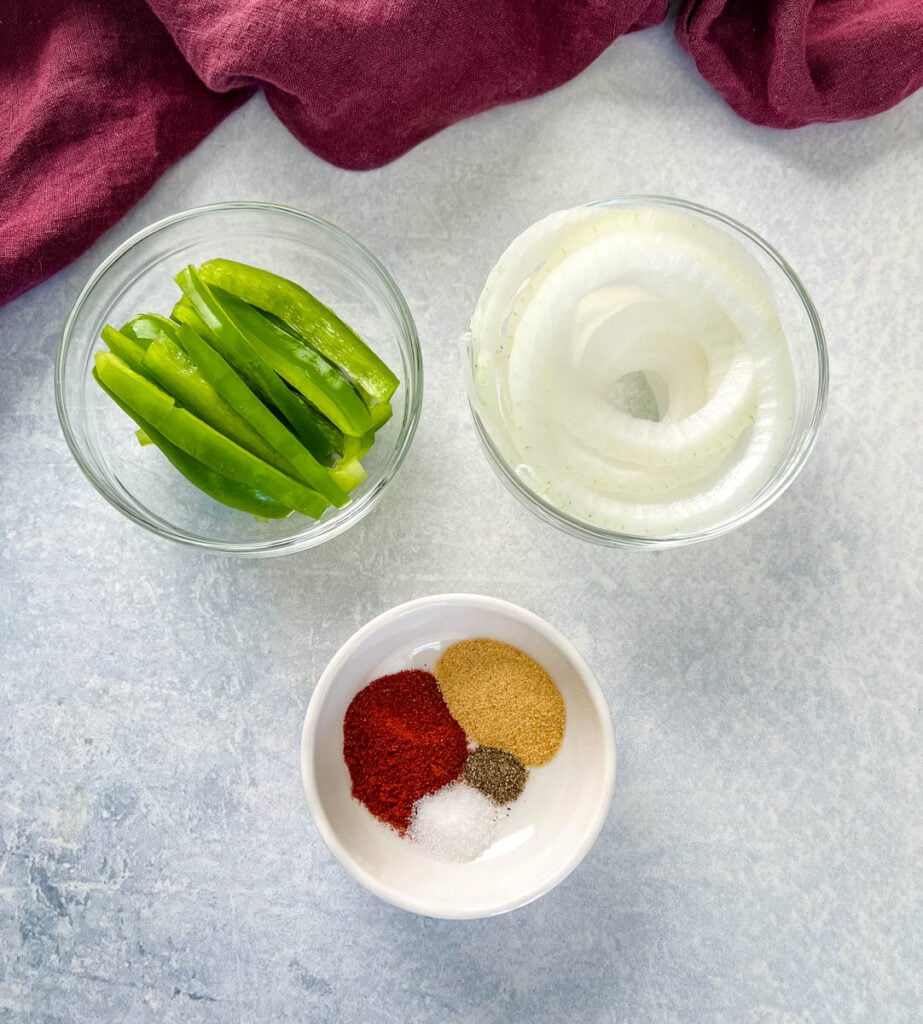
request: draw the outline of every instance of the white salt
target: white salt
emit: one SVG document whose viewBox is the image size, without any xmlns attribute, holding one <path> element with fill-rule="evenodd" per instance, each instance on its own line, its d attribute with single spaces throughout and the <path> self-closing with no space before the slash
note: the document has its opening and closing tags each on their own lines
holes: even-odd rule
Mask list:
<svg viewBox="0 0 923 1024">
<path fill-rule="evenodd" d="M 503 811 L 481 792 L 461 782 L 456 782 L 422 798 L 415 805 L 408 833 L 409 838 L 426 853 L 435 859 L 459 863 L 472 861 L 490 845 Z"/>
</svg>

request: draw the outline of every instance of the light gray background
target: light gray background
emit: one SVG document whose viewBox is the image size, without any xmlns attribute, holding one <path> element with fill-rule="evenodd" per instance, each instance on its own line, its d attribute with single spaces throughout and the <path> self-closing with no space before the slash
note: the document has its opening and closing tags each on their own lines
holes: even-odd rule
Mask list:
<svg viewBox="0 0 923 1024">
<path fill-rule="evenodd" d="M 528 1022 L 919 1022 L 921 1001 L 920 494 L 923 183 L 923 92 L 874 120 L 778 133 L 740 121 L 704 83 L 664 27 L 620 40 L 585 74 L 555 93 L 456 125 L 383 170 L 356 175 L 327 166 L 297 144 L 258 97 L 233 115 L 76 264 L 0 312 L 0 1020 L 7 1022 L 423 1022 L 489 1024 Z M 414 447 L 382 506 L 352 531 L 315 551 L 264 562 L 222 560 L 156 540 L 112 511 L 77 471 L 60 433 L 53 406 L 52 360 L 66 311 L 95 265 L 133 231 L 182 208 L 237 197 L 283 202 L 329 218 L 360 237 L 392 270 L 418 322 L 427 370 L 424 411 Z M 469 423 L 456 344 L 486 274 L 508 241 L 529 223 L 556 208 L 626 192 L 665 192 L 712 205 L 751 225 L 787 255 L 814 297 L 829 335 L 832 400 L 815 454 L 791 490 L 762 519 L 715 543 L 662 554 L 609 552 L 573 540 L 530 517 L 491 474 Z M 610 699 L 619 747 L 619 780 L 608 824 L 584 864 L 552 894 L 506 917 L 467 924 L 421 919 L 383 904 L 351 882 L 318 839 L 302 795 L 298 761 L 300 725 L 317 676 L 356 626 L 404 599 L 453 590 L 506 597 L 548 618 L 582 649 Z"/>
</svg>

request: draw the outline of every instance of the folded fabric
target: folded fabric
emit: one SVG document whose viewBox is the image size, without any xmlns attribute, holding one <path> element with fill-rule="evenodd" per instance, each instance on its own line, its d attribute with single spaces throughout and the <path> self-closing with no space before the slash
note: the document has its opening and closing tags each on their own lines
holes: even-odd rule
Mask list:
<svg viewBox="0 0 923 1024">
<path fill-rule="evenodd" d="M 329 162 L 352 169 L 367 169 L 385 164 L 444 127 L 489 108 L 537 95 L 566 81 L 588 66 L 621 34 L 660 23 L 666 16 L 669 0 L 450 0 L 317 0 L 283 3 L 273 0 L 147 0 L 201 80 L 218 93 L 255 81 L 261 84 L 270 106 L 299 141 Z"/>
<path fill-rule="evenodd" d="M 686 0 L 677 16 L 676 33 L 681 44 L 692 56 L 699 71 L 739 115 L 758 125 L 783 128 L 866 117 L 890 108 L 923 85 L 923 0 Z"/>
<path fill-rule="evenodd" d="M 1 0 L 0 5 L 0 305 L 48 277 L 82 253 L 143 196 L 163 172 L 198 143 L 254 90 L 215 94 L 201 82 L 143 0 Z"/>
<path fill-rule="evenodd" d="M 362 170 L 386 163 L 444 127 L 488 108 L 539 94 L 577 75 L 622 33 L 655 25 L 667 16 L 667 0 L 380 0 L 31 0 L 6 0 L 0 7 L 0 304 L 7 302 L 78 256 L 141 197 L 157 178 L 260 86 L 278 117 L 303 144 L 336 165 Z M 814 121 L 861 117 L 893 105 L 922 84 L 923 2 L 917 0 L 686 0 L 679 9 L 677 34 L 703 74 L 740 114 L 760 124 L 790 127 Z"/>
<path fill-rule="evenodd" d="M 260 85 L 277 114 L 298 139 L 331 163 L 362 170 L 385 163 L 450 123 L 493 106 L 536 95 L 578 74 L 623 32 L 656 24 L 665 18 L 669 0 L 589 0 L 549 3 L 545 0 L 288 0 L 5 0 L 0 5 L 0 305 L 8 301 L 73 260 L 135 203 L 154 181 Z"/>
</svg>

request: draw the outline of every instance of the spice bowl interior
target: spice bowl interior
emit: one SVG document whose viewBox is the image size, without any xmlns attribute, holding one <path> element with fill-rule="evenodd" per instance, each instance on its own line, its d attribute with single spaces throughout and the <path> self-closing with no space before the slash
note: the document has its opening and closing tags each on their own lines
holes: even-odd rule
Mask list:
<svg viewBox="0 0 923 1024">
<path fill-rule="evenodd" d="M 333 855 L 356 880 L 377 896 L 408 911 L 441 918 L 478 918 L 506 912 L 531 902 L 557 885 L 580 863 L 599 833 L 608 812 L 615 780 L 615 742 L 609 708 L 599 685 L 580 653 L 557 630 L 529 611 L 497 599 L 474 595 L 441 595 L 414 600 L 382 614 L 355 633 L 336 654 L 319 679 L 308 708 L 302 733 L 301 760 L 304 788 L 317 829 Z M 548 763 L 530 769 L 524 791 L 504 812 L 490 845 L 468 863 L 455 863 L 437 859 L 378 819 L 352 795 L 352 782 L 344 757 L 344 718 L 355 695 L 376 678 L 411 669 L 432 670 L 443 651 L 457 641 L 489 638 L 516 647 L 539 663 L 550 675 L 563 698 L 566 718 L 560 749 Z"/>
<path fill-rule="evenodd" d="M 55 376 L 56 403 L 65 438 L 81 470 L 101 495 L 128 519 L 162 537 L 218 553 L 251 556 L 275 555 L 311 547 L 335 536 L 357 522 L 376 505 L 401 464 L 414 435 L 422 402 L 422 359 L 415 325 L 402 294 L 384 266 L 360 243 L 334 225 L 305 212 L 271 204 L 230 202 L 181 212 L 143 229 L 113 252 L 91 276 L 68 317 L 57 356 Z M 398 376 L 401 382 L 392 399 L 393 417 L 378 433 L 362 463 L 369 475 L 342 509 L 329 508 L 317 521 L 296 513 L 280 519 L 264 519 L 221 505 L 185 480 L 153 446 L 140 446 L 135 436 L 135 424 L 102 391 L 91 375 L 95 353 L 105 347 L 99 334 L 106 323 L 118 326 L 141 312 L 169 315 L 181 292 L 172 278 L 185 266 L 223 257 L 260 267 L 299 283 L 338 314 Z"/>
</svg>

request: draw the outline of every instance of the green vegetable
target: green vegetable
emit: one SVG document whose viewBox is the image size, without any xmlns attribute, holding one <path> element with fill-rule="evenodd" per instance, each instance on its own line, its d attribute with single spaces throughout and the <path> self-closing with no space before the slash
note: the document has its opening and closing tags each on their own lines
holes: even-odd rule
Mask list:
<svg viewBox="0 0 923 1024">
<path fill-rule="evenodd" d="M 374 441 L 375 436 L 374 431 L 369 431 L 360 438 L 350 437 L 345 438 L 344 442 L 343 457 L 344 460 L 354 459 L 361 459 L 370 449 Z"/>
<path fill-rule="evenodd" d="M 136 422 L 138 443 L 156 446 L 186 479 L 217 501 L 261 518 L 282 518 L 295 510 L 316 519 L 332 504 L 340 508 L 368 477 L 361 460 L 393 412 L 388 400 L 398 384 L 397 378 L 345 323 L 301 287 L 268 272 L 225 260 L 213 260 L 198 269 L 187 265 L 175 278 L 183 292 L 170 318 L 148 312 L 132 317 L 118 330 L 108 323 L 100 333 L 110 350 L 95 353 L 93 375 L 102 389 Z"/>
<path fill-rule="evenodd" d="M 371 429 L 359 438 L 353 437 L 345 437 L 342 449 L 343 459 L 356 458 L 362 458 L 370 449 L 374 442 L 376 433 L 383 425 L 389 421 L 393 413 L 390 403 L 385 402 L 373 405 L 370 410 L 372 425 Z"/>
<path fill-rule="evenodd" d="M 257 309 L 223 289 L 216 287 L 212 290 L 238 328 L 269 365 L 321 413 L 347 435 L 361 436 L 372 427 L 371 415 L 362 398 L 335 366 L 304 342 L 278 327 Z"/>
<path fill-rule="evenodd" d="M 145 373 L 193 413 L 232 440 L 288 475 L 297 476 L 293 466 L 278 453 L 219 393 L 189 356 L 180 347 L 165 336 L 152 340 L 143 354 L 142 365 Z"/>
<path fill-rule="evenodd" d="M 367 473 L 358 458 L 343 458 L 331 472 L 336 481 L 349 493 L 367 479 Z"/>
<path fill-rule="evenodd" d="M 399 384 L 398 378 L 358 335 L 331 310 L 303 288 L 295 283 L 270 272 L 230 260 L 214 259 L 203 264 L 198 270 L 204 283 L 219 287 L 258 308 L 274 315 L 292 327 L 319 352 L 338 367 L 360 388 L 371 404 L 388 401 Z"/>
<path fill-rule="evenodd" d="M 302 425 L 300 430 L 296 429 L 266 394 L 260 392 L 258 386 L 253 389 L 268 410 L 295 433 L 311 455 L 326 466 L 330 465 L 334 456 L 343 452 L 343 434 L 327 419 L 313 409 L 296 394 L 292 391 L 292 398 L 301 404 Z M 171 315 L 177 325 L 184 325 L 197 333 L 201 338 L 209 338 L 209 332 L 192 303 L 183 295 L 173 308 Z"/>
<path fill-rule="evenodd" d="M 371 406 L 370 413 L 372 430 L 376 432 L 390 420 L 393 414 L 392 406 L 387 402 L 383 402 Z"/>
<path fill-rule="evenodd" d="M 171 396 L 132 369 L 114 353 L 101 351 L 95 354 L 95 371 L 97 379 L 108 393 L 113 395 L 146 432 L 151 428 L 173 445 L 214 472 L 271 499 L 281 505 L 298 511 L 312 518 L 319 518 L 328 503 L 321 495 L 275 469 L 221 434 L 186 410 L 178 407 Z"/>
<path fill-rule="evenodd" d="M 322 458 L 328 453 L 325 434 L 318 423 L 318 416 L 298 395 L 294 393 L 267 363 L 235 325 L 210 289 L 200 281 L 193 267 L 188 267 L 175 278 L 184 292 L 185 303 L 178 303 L 174 310 L 177 319 L 205 338 L 226 360 L 264 402 L 277 408 L 309 451 Z"/>
<path fill-rule="evenodd" d="M 304 402 L 299 395 L 291 393 L 291 400 L 301 405 L 300 420 L 302 429 L 298 430 L 274 404 L 271 398 L 261 391 L 258 384 L 251 385 L 266 406 L 282 421 L 288 423 L 308 450 L 323 464 L 328 465 L 333 461 L 333 455 L 342 454 L 344 443 L 344 434 L 316 410 Z M 175 305 L 171 314 L 174 327 L 181 325 L 187 326 L 203 338 L 209 338 L 210 332 L 187 297 L 183 295 Z"/>
<path fill-rule="evenodd" d="M 120 329 L 121 333 L 136 341 L 140 345 L 146 348 L 149 342 L 165 336 L 177 344 L 176 329 L 176 324 L 168 318 L 157 314 L 145 313 L 134 317 L 123 325 Z"/>
<path fill-rule="evenodd" d="M 153 427 L 138 413 L 133 411 L 112 392 L 102 381 L 94 367 L 93 375 L 102 388 L 140 427 L 136 432 L 140 444 L 156 446 L 179 472 L 192 484 L 218 502 L 261 518 L 284 518 L 291 514 L 291 509 L 265 494 L 244 485 L 234 479 L 214 471 L 173 444 Z"/>
<path fill-rule="evenodd" d="M 108 344 L 109 348 L 127 363 L 131 368 L 145 376 L 149 376 L 143 365 L 145 350 L 132 339 L 107 324 L 103 328 L 101 334 L 102 339 Z"/>
<path fill-rule="evenodd" d="M 183 347 L 207 379 L 230 406 L 240 414 L 262 438 L 290 463 L 300 478 L 307 484 L 325 496 L 333 505 L 342 506 L 348 499 L 348 495 L 332 478 L 328 470 L 319 463 L 300 441 L 260 400 L 224 357 L 194 331 L 185 325 L 179 325 L 178 336 Z"/>
</svg>

